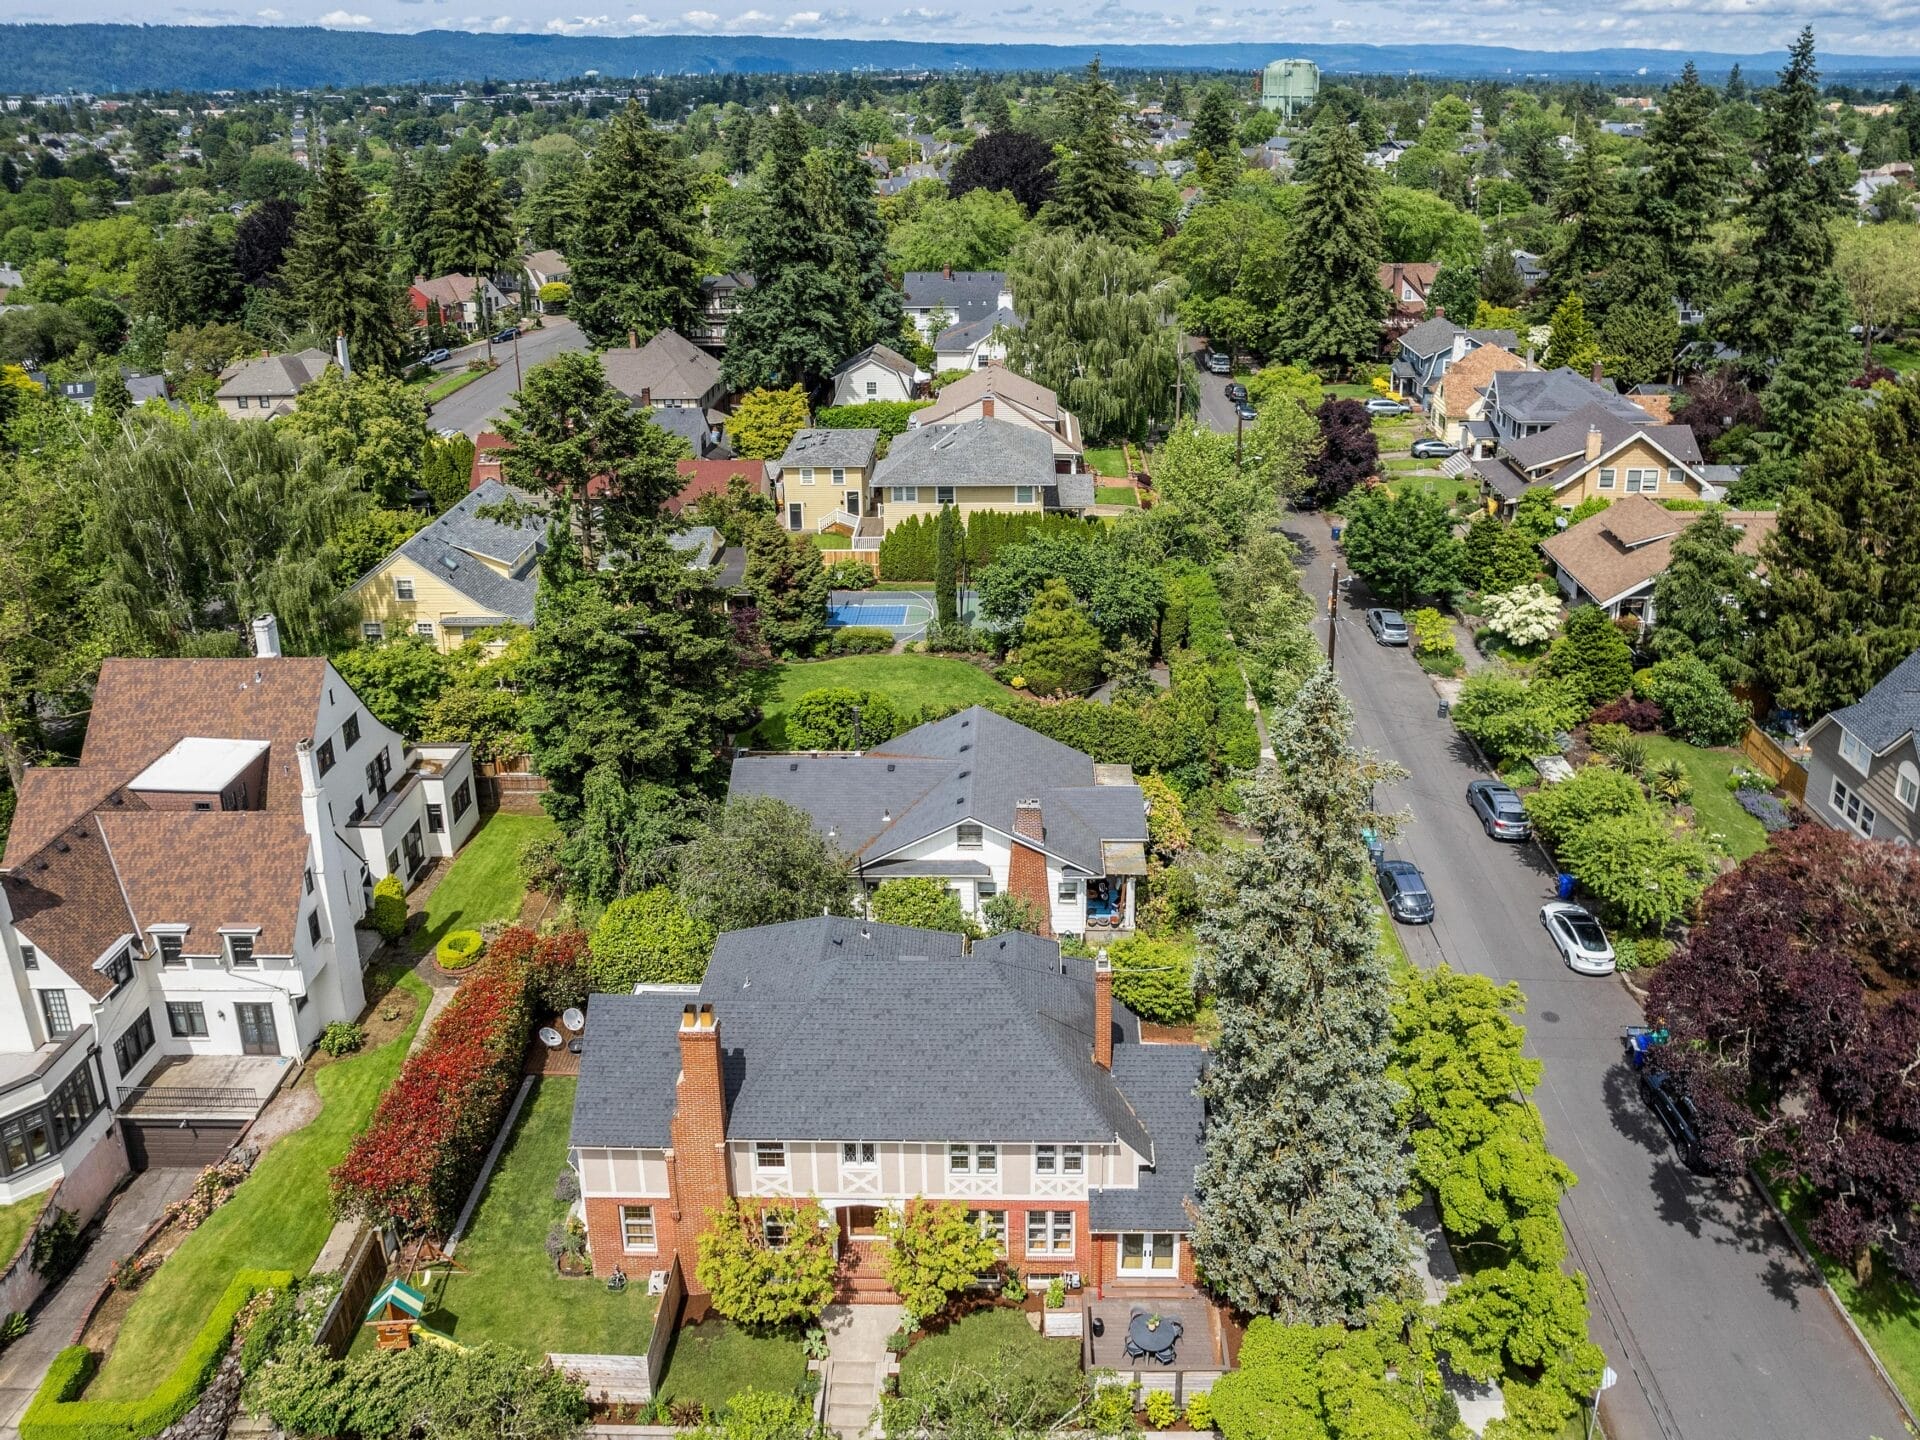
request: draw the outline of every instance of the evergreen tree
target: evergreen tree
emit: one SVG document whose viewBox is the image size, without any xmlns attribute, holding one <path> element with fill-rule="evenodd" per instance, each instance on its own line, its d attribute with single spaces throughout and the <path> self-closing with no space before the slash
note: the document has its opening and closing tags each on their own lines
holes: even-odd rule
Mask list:
<svg viewBox="0 0 1920 1440">
<path fill-rule="evenodd" d="M 22 183 L 17 167 L 11 155 L 0 156 L 0 188 L 9 193 L 19 193 Z"/>
<path fill-rule="evenodd" d="M 1396 1114 L 1400 1089 L 1386 1077 L 1392 1054 L 1391 979 L 1381 954 L 1362 829 L 1383 823 L 1369 805 L 1373 786 L 1399 773 L 1351 748 L 1351 712 L 1330 670 L 1322 668 L 1304 683 L 1271 735 L 1278 764 L 1264 767 L 1243 791 L 1244 817 L 1260 837 L 1257 845 L 1230 854 L 1201 925 L 1203 977 L 1217 999 L 1221 1034 L 1201 1090 L 1209 1116 L 1193 1237 L 1195 1257 L 1216 1292 L 1244 1311 L 1299 1323 L 1359 1323 L 1369 1306 L 1400 1284 L 1407 1264 L 1399 1207 L 1409 1176 Z"/>
<path fill-rule="evenodd" d="M 1601 354 L 1598 339 L 1590 322 L 1586 316 L 1584 303 L 1577 291 L 1566 295 L 1554 312 L 1550 322 L 1551 336 L 1542 362 L 1546 368 L 1568 367 L 1586 373 Z"/>
<path fill-rule="evenodd" d="M 1236 153 L 1236 133 L 1233 102 L 1225 86 L 1217 84 L 1208 87 L 1192 127 L 1191 142 L 1195 151 L 1207 153 L 1219 160 Z"/>
<path fill-rule="evenodd" d="M 1747 237 L 1738 255 L 1744 275 L 1728 294 L 1721 318 L 1723 331 L 1742 354 L 1744 366 L 1759 372 L 1786 352 L 1799 330 L 1801 318 L 1814 304 L 1819 283 L 1832 269 L 1835 247 L 1829 223 L 1839 210 L 1842 195 L 1827 161 L 1815 164 L 1812 158 L 1821 103 L 1811 27 L 1806 28 L 1794 44 L 1777 88 L 1766 97 L 1758 172 L 1746 216 Z"/>
<path fill-rule="evenodd" d="M 1663 94 L 1659 110 L 1648 120 L 1646 138 L 1649 162 L 1639 179 L 1637 213 L 1640 225 L 1653 239 L 1682 300 L 1704 297 L 1712 271 L 1706 248 L 1707 237 L 1724 212 L 1730 169 L 1719 132 L 1712 122 L 1714 98 L 1701 82 L 1691 59 L 1683 67 L 1681 79 Z"/>
<path fill-rule="evenodd" d="M 243 216 L 236 227 L 233 244 L 233 262 L 242 282 L 252 286 L 276 285 L 297 225 L 298 208 L 293 202 L 281 199 L 269 199 L 256 205 Z"/>
<path fill-rule="evenodd" d="M 212 323 L 230 319 L 238 312 L 243 296 L 242 282 L 235 263 L 232 243 L 204 222 L 185 231 L 178 240 L 174 276 L 179 288 L 179 310 L 197 324 Z"/>
<path fill-rule="evenodd" d="M 1169 81 L 1164 93 L 1163 108 L 1167 115 L 1178 117 L 1185 117 L 1188 99 L 1187 92 L 1181 76 L 1176 73 Z"/>
<path fill-rule="evenodd" d="M 1796 450 L 1809 444 L 1822 409 L 1847 391 L 1848 381 L 1861 373 L 1861 347 L 1849 333 L 1851 314 L 1844 285 L 1837 277 L 1828 274 L 1814 289 L 1812 303 L 1799 319 L 1789 345 L 1760 400 L 1770 428 L 1786 436 Z"/>
<path fill-rule="evenodd" d="M 1294 250 L 1283 283 L 1283 307 L 1278 323 L 1282 352 L 1290 359 L 1319 370 L 1347 374 L 1356 363 L 1377 353 L 1388 299 L 1376 272 L 1382 249 L 1375 187 L 1356 138 L 1346 126 L 1329 117 L 1316 125 L 1312 138 L 1313 172 L 1304 185 L 1293 233 Z"/>
<path fill-rule="evenodd" d="M 1098 56 L 1089 63 L 1084 81 L 1064 87 L 1056 102 L 1064 129 L 1065 153 L 1055 161 L 1053 195 L 1039 215 L 1043 225 L 1125 242 L 1145 238 L 1148 227 L 1145 191 L 1132 167 L 1123 134 L 1123 105 L 1117 92 L 1103 74 Z"/>
<path fill-rule="evenodd" d="M 517 252 L 517 240 L 511 213 L 499 181 L 491 174 L 482 155 L 473 153 L 462 156 L 437 192 L 433 216 L 433 256 L 436 272 L 488 277 L 504 268 Z"/>
<path fill-rule="evenodd" d="M 397 296 L 386 278 L 388 268 L 368 194 L 348 169 L 343 150 L 332 146 L 300 217 L 283 272 L 290 295 L 310 328 L 324 336 L 345 334 L 354 367 L 395 370 L 404 364 L 404 347 L 396 323 Z"/>
<path fill-rule="evenodd" d="M 1610 310 L 1603 321 L 1598 338 L 1607 372 L 1628 385 L 1664 381 L 1672 371 L 1680 337 L 1678 320 L 1672 306 L 1656 301 L 1619 305 Z"/>
<path fill-rule="evenodd" d="M 943 629 L 953 626 L 958 620 L 957 583 L 961 536 L 957 508 L 950 505 L 942 508 L 937 524 L 936 553 L 934 576 L 938 625 Z"/>
<path fill-rule="evenodd" d="M 1101 636 L 1064 580 L 1051 577 L 1037 590 L 1022 621 L 1018 646 L 1008 654 L 1008 665 L 1020 672 L 1027 688 L 1037 694 L 1051 696 L 1084 695 L 1100 682 L 1106 650 Z"/>
<path fill-rule="evenodd" d="M 609 384 L 596 355 L 572 351 L 534 368 L 496 425 L 511 446 L 503 463 L 508 482 L 541 499 L 562 532 L 576 540 L 582 565 L 589 569 L 655 527 L 662 504 L 682 486 L 675 463 L 687 453 L 685 441 L 664 431 Z"/>
<path fill-rule="evenodd" d="M 1752 668 L 1785 707 L 1812 717 L 1855 702 L 1904 657 L 1920 647 L 1920 550 L 1910 539 L 1920 533 L 1920 491 L 1911 478 L 1920 471 L 1920 391 L 1912 382 L 1876 390 L 1874 407 L 1839 407 L 1827 417 L 1802 467 L 1800 485 L 1787 493 L 1775 532 L 1761 548 L 1768 577 Z"/>
<path fill-rule="evenodd" d="M 406 151 L 397 149 L 393 160 L 388 200 L 388 211 L 393 227 L 393 245 L 408 275 L 426 275 L 433 267 L 434 228 L 433 224 L 434 198 L 432 187 L 411 162 Z"/>
<path fill-rule="evenodd" d="M 1586 605 L 1575 608 L 1566 621 L 1563 634 L 1554 641 L 1545 662 L 1545 672 L 1562 682 L 1584 709 L 1590 710 L 1621 696 L 1629 687 L 1633 670 L 1631 648 L 1611 617 L 1597 605 Z"/>
<path fill-rule="evenodd" d="M 833 239 L 832 269 L 837 288 L 849 297 L 853 309 L 842 317 L 845 327 L 838 339 L 842 358 L 879 341 L 891 340 L 900 335 L 903 317 L 901 294 L 892 284 L 888 272 L 888 231 L 875 202 L 871 170 L 859 159 L 857 134 L 843 122 L 835 122 L 825 146 L 808 158 L 816 221 Z"/>
<path fill-rule="evenodd" d="M 126 382 L 117 364 L 107 363 L 97 379 L 93 399 L 93 414 L 116 420 L 133 407 L 133 400 Z"/>
<path fill-rule="evenodd" d="M 985 93 L 976 95 L 975 107 L 977 116 L 986 126 L 990 134 L 1001 134 L 1013 130 L 1013 120 L 1011 106 L 1003 87 L 988 81 L 980 89 Z"/>
<path fill-rule="evenodd" d="M 732 388 L 803 386 L 812 392 L 852 350 L 844 341 L 860 303 L 835 267 L 837 241 L 822 229 L 810 182 L 807 133 L 794 106 L 787 104 L 775 118 L 750 226 L 742 250 L 742 268 L 754 275 L 756 284 L 744 293 L 729 326 L 724 369 Z"/>
<path fill-rule="evenodd" d="M 595 345 L 619 344 L 629 331 L 643 341 L 662 329 L 682 330 L 699 299 L 701 237 L 691 174 L 663 140 L 637 102 L 631 101 L 605 128 L 594 149 L 591 165 L 573 187 L 572 220 L 565 246 L 571 271 L 570 315 Z"/>
<path fill-rule="evenodd" d="M 1655 581 L 1654 597 L 1657 622 L 1648 636 L 1648 647 L 1658 660 L 1695 655 L 1710 665 L 1728 687 L 1747 679 L 1748 603 L 1752 598 L 1754 558 L 1737 550 L 1742 531 L 1728 524 L 1718 512 L 1709 510 L 1672 541 L 1670 565 Z"/>
<path fill-rule="evenodd" d="M 1617 180 L 1601 153 L 1595 132 L 1589 127 L 1585 140 L 1564 172 L 1554 195 L 1555 218 L 1561 223 L 1558 238 L 1547 258 L 1549 296 L 1571 294 L 1611 265 L 1620 243 L 1623 220 Z"/>
<path fill-rule="evenodd" d="M 772 651 L 786 657 L 809 658 L 828 635 L 829 580 L 818 549 L 808 536 L 789 534 L 770 516 L 756 516 L 747 531 L 747 562 L 743 582 L 757 609 L 760 634 Z"/>
</svg>

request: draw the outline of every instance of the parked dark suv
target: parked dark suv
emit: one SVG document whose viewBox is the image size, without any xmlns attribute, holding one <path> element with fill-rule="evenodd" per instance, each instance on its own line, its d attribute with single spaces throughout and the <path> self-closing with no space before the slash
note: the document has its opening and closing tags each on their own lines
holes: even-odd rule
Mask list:
<svg viewBox="0 0 1920 1440">
<path fill-rule="evenodd" d="M 1247 391 L 1244 385 L 1236 381 L 1229 381 L 1225 387 L 1225 395 L 1228 400 L 1236 403 L 1246 401 L 1248 397 Z"/>
<path fill-rule="evenodd" d="M 1715 1170 L 1704 1154 L 1699 1117 L 1681 1079 L 1668 1072 L 1647 1068 L 1639 1073 L 1639 1086 L 1642 1097 L 1666 1131 L 1687 1168 L 1698 1174 L 1712 1174 Z"/>
<path fill-rule="evenodd" d="M 1531 823 L 1517 794 L 1502 782 L 1482 779 L 1471 782 L 1466 791 L 1467 801 L 1479 817 L 1487 836 L 1500 840 L 1523 841 L 1531 838 Z"/>
<path fill-rule="evenodd" d="M 1408 861 L 1391 860 L 1380 863 L 1376 869 L 1377 881 L 1390 914 L 1397 920 L 1410 924 L 1431 924 L 1435 914 L 1434 901 L 1418 868 Z"/>
</svg>

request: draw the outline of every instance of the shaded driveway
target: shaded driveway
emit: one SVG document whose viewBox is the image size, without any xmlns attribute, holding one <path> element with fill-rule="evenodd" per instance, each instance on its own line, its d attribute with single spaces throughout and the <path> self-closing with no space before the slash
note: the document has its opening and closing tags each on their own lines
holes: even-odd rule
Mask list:
<svg viewBox="0 0 1920 1440">
<path fill-rule="evenodd" d="M 1355 711 L 1359 742 L 1409 770 L 1408 780 L 1380 787 L 1380 808 L 1411 813 L 1388 853 L 1420 865 L 1436 898 L 1439 918 L 1429 927 L 1399 927 L 1409 955 L 1423 967 L 1440 962 L 1520 984 L 1527 998 L 1528 1049 L 1546 1062 L 1537 1095 L 1552 1147 L 1581 1180 L 1562 1204 L 1574 1260 L 1590 1277 L 1594 1335 L 1621 1381 L 1603 1400 L 1602 1418 L 1611 1440 L 1750 1440 L 1763 1436 L 1890 1440 L 1906 1432 L 1902 1412 L 1761 1199 L 1743 1181 L 1719 1185 L 1692 1176 L 1675 1158 L 1663 1132 L 1642 1105 L 1621 1058 L 1620 1029 L 1643 1018 L 1619 980 L 1576 976 L 1566 969 L 1539 927 L 1538 908 L 1553 895 L 1553 874 L 1539 848 L 1489 841 L 1464 803 L 1465 784 L 1484 775 L 1472 748 L 1437 712 L 1436 692 L 1407 650 L 1375 646 L 1364 626 L 1365 590 L 1357 584 L 1338 606 L 1337 670 Z M 1330 541 L 1322 516 L 1289 516 L 1324 639 Z"/>
</svg>

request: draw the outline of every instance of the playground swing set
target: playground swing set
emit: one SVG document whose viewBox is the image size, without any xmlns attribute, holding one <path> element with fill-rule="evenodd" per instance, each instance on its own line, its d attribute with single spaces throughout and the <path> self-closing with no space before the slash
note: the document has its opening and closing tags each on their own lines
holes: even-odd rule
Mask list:
<svg viewBox="0 0 1920 1440">
<path fill-rule="evenodd" d="M 405 1279 L 396 1278 L 388 1281 L 373 1297 L 362 1323 L 376 1326 L 378 1350 L 409 1350 L 416 1339 L 457 1350 L 466 1349 L 451 1337 L 424 1324 L 421 1318 L 427 1307 L 427 1296 Z M 410 1278 L 421 1268 L 427 1269 L 422 1282 L 431 1287 L 433 1280 L 432 1266 L 443 1264 L 450 1273 L 465 1273 L 465 1269 L 431 1241 L 421 1240 L 410 1257 L 403 1254 L 402 1273 Z"/>
</svg>

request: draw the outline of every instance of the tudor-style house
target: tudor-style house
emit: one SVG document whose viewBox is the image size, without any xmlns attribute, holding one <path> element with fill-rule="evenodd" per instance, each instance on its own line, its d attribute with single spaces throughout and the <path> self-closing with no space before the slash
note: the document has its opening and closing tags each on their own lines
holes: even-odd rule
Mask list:
<svg viewBox="0 0 1920 1440">
<path fill-rule="evenodd" d="M 1920 650 L 1908 656 L 1854 704 L 1824 716 L 1808 730 L 1806 803 L 1822 823 L 1867 839 L 1910 845 L 1920 842 Z"/>
<path fill-rule="evenodd" d="M 254 621 L 256 656 L 242 659 L 109 659 L 103 664 L 79 764 L 27 770 L 0 866 L 0 940 L 10 985 L 0 986 L 0 1065 L 16 1082 L 0 1106 L 0 1202 L 49 1186 L 84 1160 L 100 1107 L 130 1109 L 156 1066 L 181 1057 L 299 1057 L 330 1022 L 355 1018 L 364 1002 L 356 923 L 367 910 L 374 879 L 393 871 L 410 880 L 434 856 L 451 856 L 478 822 L 468 749 L 462 745 L 412 747 L 373 717 L 326 659 L 281 657 L 273 618 Z M 161 1139 L 191 1118 L 169 1115 Z"/>
<path fill-rule="evenodd" d="M 935 877 L 943 880 L 970 914 L 998 892 L 1012 892 L 1029 901 L 1042 917 L 1042 934 L 1096 937 L 1133 929 L 1136 879 L 1146 873 L 1147 804 L 1127 765 L 1097 765 L 1090 757 L 980 706 L 908 731 L 869 750 L 847 754 L 804 753 L 742 754 L 732 764 L 730 795 L 772 795 L 807 813 L 820 833 L 854 858 L 856 878 L 869 889 L 892 877 Z"/>
<path fill-rule="evenodd" d="M 961 1203 L 1031 1285 L 1059 1275 L 1106 1298 L 1193 1293 L 1188 1208 L 1203 1142 L 1202 1049 L 1192 1044 L 1144 1044 L 1139 1019 L 1114 999 L 1107 962 L 1066 959 L 1052 941 L 1014 931 L 968 945 L 957 935 L 823 916 L 722 935 L 699 986 L 639 986 L 632 995 L 593 995 L 570 1138 L 595 1273 L 650 1276 L 677 1263 L 695 1294 L 699 1236 L 711 1214 L 736 1197 L 776 1226 L 794 1203 L 816 1198 L 835 1223 L 843 1301 L 890 1302 L 879 1216 L 916 1198 Z"/>
</svg>

